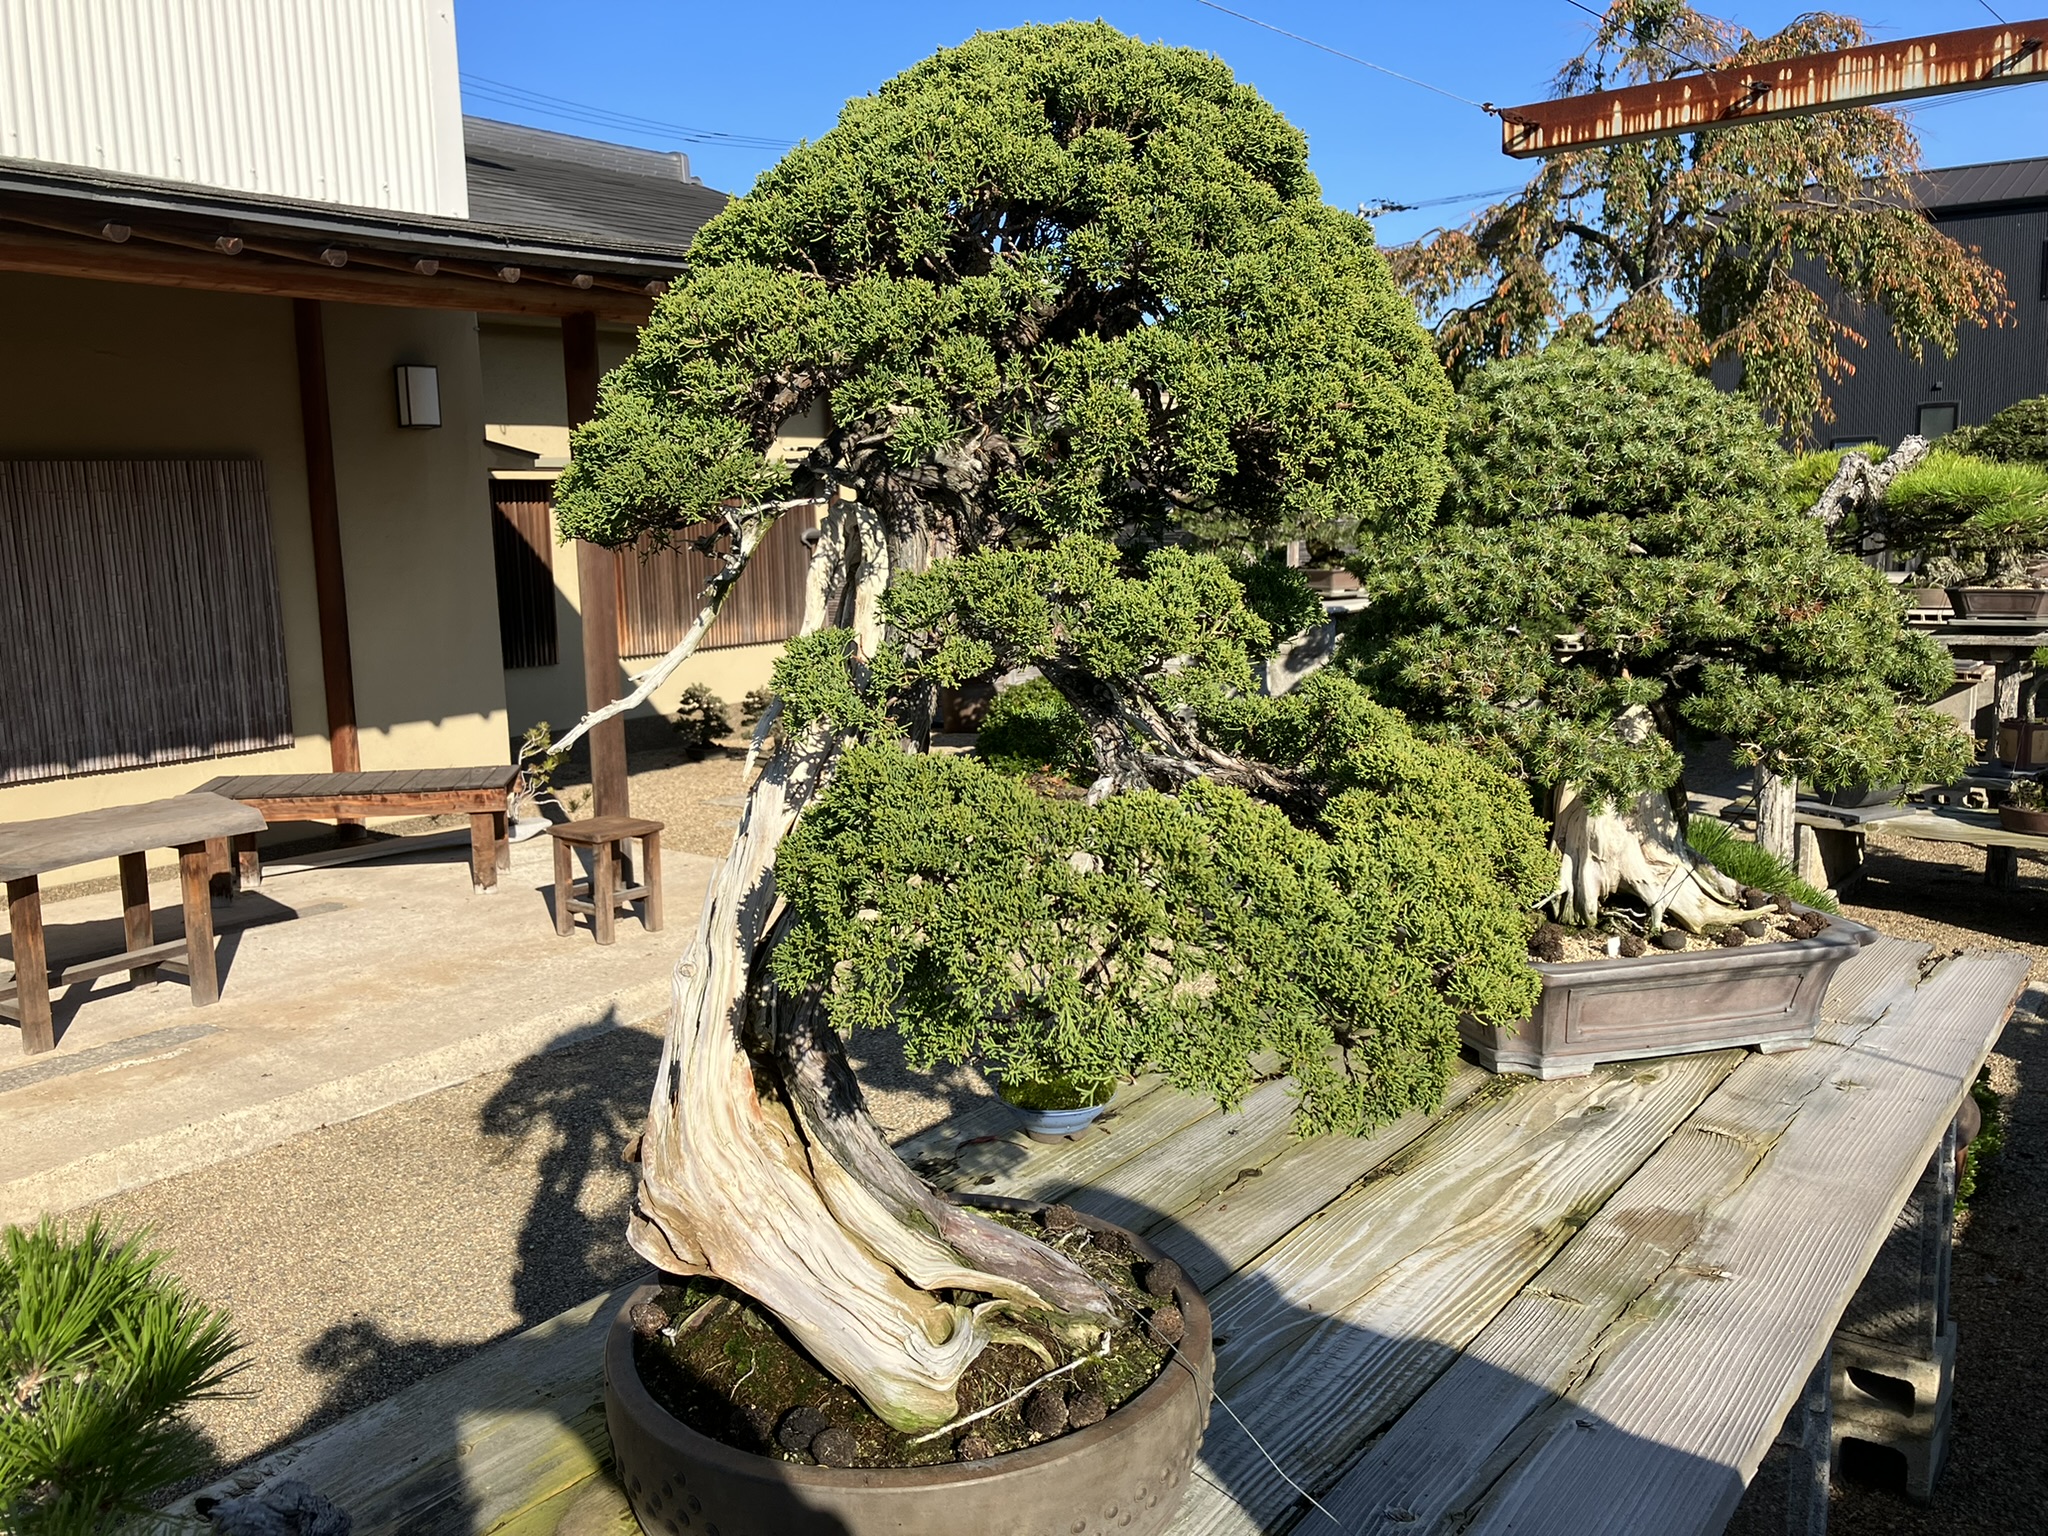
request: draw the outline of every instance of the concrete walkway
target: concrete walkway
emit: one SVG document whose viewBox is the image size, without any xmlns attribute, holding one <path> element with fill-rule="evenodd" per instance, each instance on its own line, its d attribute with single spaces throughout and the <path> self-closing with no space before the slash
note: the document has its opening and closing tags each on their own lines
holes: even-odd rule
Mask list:
<svg viewBox="0 0 2048 1536">
<path fill-rule="evenodd" d="M 657 935 L 622 917 L 615 945 L 600 950 L 584 927 L 565 939 L 553 933 L 550 841 L 519 843 L 495 893 L 471 892 L 464 847 L 445 846 L 382 861 L 267 875 L 261 890 L 214 903 L 223 993 L 217 1006 L 194 1010 L 180 980 L 137 989 L 122 974 L 66 988 L 53 1000 L 60 1043 L 52 1054 L 21 1057 L 15 1030 L 0 1027 L 0 1223 L 23 1222 L 252 1152 L 326 1125 L 347 1121 L 624 1024 L 645 1023 L 666 1009 L 670 971 L 693 926 L 714 861 L 673 852 L 665 859 L 667 928 Z M 53 966 L 121 948 L 119 897 L 102 893 L 45 906 Z M 160 939 L 181 927 L 157 890 Z"/>
</svg>

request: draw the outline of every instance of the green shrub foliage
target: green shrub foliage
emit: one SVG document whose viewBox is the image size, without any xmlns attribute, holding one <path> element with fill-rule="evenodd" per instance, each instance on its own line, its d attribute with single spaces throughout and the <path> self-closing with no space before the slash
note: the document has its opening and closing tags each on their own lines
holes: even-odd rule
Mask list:
<svg viewBox="0 0 2048 1536">
<path fill-rule="evenodd" d="M 1460 1013 L 1505 1023 L 1527 1016 L 1538 984 L 1524 962 L 1533 906 L 1556 874 L 1525 796 L 1508 777 L 1456 747 L 1428 744 L 1346 678 L 1319 674 L 1277 701 L 1252 691 L 1249 658 L 1271 638 L 1224 561 L 1167 549 L 1126 575 L 1109 545 L 1077 538 L 1047 551 L 978 554 L 899 581 L 886 602 L 901 642 L 864 669 L 845 637 L 826 633 L 792 643 L 777 678 L 794 729 L 819 722 L 861 737 L 780 851 L 776 878 L 794 919 L 774 962 L 783 987 L 820 986 L 841 1029 L 899 1027 L 913 1063 L 975 1060 L 1021 1081 L 1162 1072 L 1179 1087 L 1233 1103 L 1253 1084 L 1256 1054 L 1274 1051 L 1296 1083 L 1304 1128 L 1357 1130 L 1439 1099 L 1455 1057 Z M 905 753 L 890 721 L 889 698 L 922 677 L 945 681 L 1027 663 L 1058 672 L 1064 693 L 1109 683 L 1191 722 L 1202 740 L 1314 792 L 1273 797 L 1201 777 L 1102 798 L 1049 794 L 970 757 Z"/>
<path fill-rule="evenodd" d="M 976 752 L 989 765 L 1013 774 L 1044 772 L 1066 775 L 1088 774 L 1093 762 L 1084 722 L 1053 685 L 1040 677 L 1001 692 L 989 706 L 978 733 Z"/>
<path fill-rule="evenodd" d="M 676 732 L 679 746 L 690 760 L 701 760 L 732 730 L 730 708 L 707 684 L 695 683 L 685 688 L 679 698 L 677 710 L 669 719 Z"/>
<path fill-rule="evenodd" d="M 1375 541 L 1356 564 L 1374 601 L 1348 634 L 1343 655 L 1350 673 L 1440 738 L 1462 742 L 1538 789 L 1570 782 L 1606 801 L 1675 785 L 1682 769 L 1675 743 L 1688 735 L 1727 736 L 1742 759 L 1820 786 L 1948 779 L 1969 761 L 1969 744 L 1947 718 L 1922 707 L 1953 679 L 1945 651 L 1904 626 L 1902 601 L 1880 573 L 1830 548 L 1822 526 L 1787 504 L 1784 460 L 1752 405 L 1659 358 L 1561 344 L 1474 373 L 1452 424 L 1452 484 L 1426 534 Z"/>
<path fill-rule="evenodd" d="M 74 1236 L 45 1221 L 33 1230 L 9 1227 L 0 1236 L 0 1529 L 18 1536 L 101 1536 L 149 1513 L 154 1493 L 204 1469 L 210 1459 L 206 1444 L 181 1414 L 194 1401 L 223 1394 L 237 1348 L 225 1315 L 194 1301 L 136 1238 L 117 1239 L 95 1220 Z"/>
<path fill-rule="evenodd" d="M 579 430 L 557 500 L 564 535 L 619 546 L 646 530 L 665 536 L 712 514 L 721 502 L 772 500 L 793 478 L 767 451 L 782 425 L 804 412 L 830 429 L 800 473 L 831 476 L 900 522 L 930 518 L 949 529 L 953 546 L 1171 525 L 1212 540 L 1261 545 L 1312 530 L 1332 540 L 1434 498 L 1449 389 L 1427 337 L 1377 251 L 1369 223 L 1323 204 L 1302 135 L 1212 55 L 1138 42 L 1098 22 L 981 33 L 848 103 L 832 131 L 791 153 L 694 238 L 689 272 L 663 296 L 632 357 L 604 380 L 597 419 Z"/>
<path fill-rule="evenodd" d="M 1997 413 L 1986 422 L 1956 435 L 1963 440 L 1957 445 L 1972 454 L 2007 463 L 2027 463 L 2048 467 L 2048 394 L 2023 400 Z"/>
<path fill-rule="evenodd" d="M 2001 555 L 2005 566 L 2023 568 L 2026 553 L 2048 547 L 2048 466 L 2022 461 L 2002 462 L 1986 457 L 1938 449 L 1891 484 L 1875 515 L 1889 546 L 1915 553 L 1957 557 L 1981 571 Z M 2017 568 L 1999 572 L 2006 580 L 2020 574 Z"/>
</svg>

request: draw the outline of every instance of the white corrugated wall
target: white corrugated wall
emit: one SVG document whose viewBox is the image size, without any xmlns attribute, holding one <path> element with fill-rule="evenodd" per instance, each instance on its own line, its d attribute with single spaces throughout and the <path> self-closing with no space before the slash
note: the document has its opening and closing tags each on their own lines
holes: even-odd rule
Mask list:
<svg viewBox="0 0 2048 1536">
<path fill-rule="evenodd" d="M 392 211 L 467 217 L 453 0 L 0 0 L 0 157 L 109 171 L 225 189 Z"/>
</svg>

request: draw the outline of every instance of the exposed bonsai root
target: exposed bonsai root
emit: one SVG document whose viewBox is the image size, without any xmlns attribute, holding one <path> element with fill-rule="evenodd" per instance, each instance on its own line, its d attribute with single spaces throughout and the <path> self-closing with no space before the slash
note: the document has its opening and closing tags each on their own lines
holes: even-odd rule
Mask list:
<svg viewBox="0 0 2048 1536">
<path fill-rule="evenodd" d="M 1593 927 L 1612 896 L 1626 893 L 1647 907 L 1653 934 L 1670 921 L 1697 933 L 1710 923 L 1732 923 L 1749 915 L 1740 905 L 1740 886 L 1699 859 L 1686 843 L 1670 805 L 1660 792 L 1644 792 L 1625 811 L 1612 807 L 1593 812 L 1577 790 L 1564 789 L 1553 827 L 1553 849 L 1561 858 L 1559 883 L 1551 899 L 1555 917 L 1574 926 Z"/>
</svg>

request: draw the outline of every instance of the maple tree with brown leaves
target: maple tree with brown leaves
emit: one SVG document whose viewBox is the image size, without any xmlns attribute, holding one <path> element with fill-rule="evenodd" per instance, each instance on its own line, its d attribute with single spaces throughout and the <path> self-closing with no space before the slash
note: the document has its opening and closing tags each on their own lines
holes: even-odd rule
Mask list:
<svg viewBox="0 0 2048 1536">
<path fill-rule="evenodd" d="M 1727 359 L 1740 363 L 1740 387 L 1790 438 L 1805 438 L 1811 423 L 1833 421 L 1826 385 L 1854 372 L 1853 353 L 1867 345 L 1874 318 L 1917 360 L 1930 343 L 1952 356 L 1961 325 L 2001 323 L 2010 306 L 2001 272 L 1919 213 L 1911 190 L 1920 150 L 1907 118 L 1882 108 L 1853 108 L 1592 148 L 1548 157 L 1521 193 L 1389 254 L 1398 277 L 1433 325 L 1441 356 L 1455 377 L 1490 359 L 1532 351 L 1563 334 L 1663 356 L 1697 370 Z M 1872 40 L 1861 22 L 1847 15 L 1811 12 L 1765 38 L 1671 0 L 1614 0 L 1583 51 L 1555 79 L 1559 95 L 1581 95 L 1723 67 L 1855 46 Z"/>
</svg>

